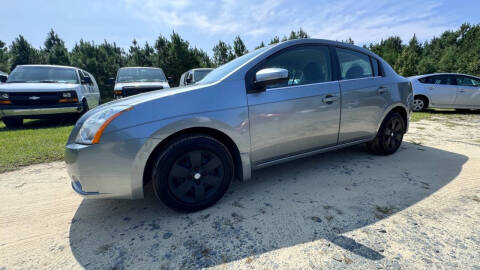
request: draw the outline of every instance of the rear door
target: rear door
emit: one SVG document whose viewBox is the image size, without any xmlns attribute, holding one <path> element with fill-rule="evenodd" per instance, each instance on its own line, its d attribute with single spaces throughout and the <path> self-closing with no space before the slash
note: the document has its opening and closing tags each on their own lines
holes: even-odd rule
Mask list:
<svg viewBox="0 0 480 270">
<path fill-rule="evenodd" d="M 456 80 L 454 75 L 444 74 L 446 75 L 436 75 L 427 77 L 422 80 L 425 85 L 425 89 L 429 96 L 431 101 L 432 105 L 445 106 L 451 106 L 455 104 L 455 100 L 457 95 L 457 89 Z"/>
<path fill-rule="evenodd" d="M 336 52 L 340 70 L 340 87 L 342 92 L 341 109 L 341 118 L 339 138 L 339 144 L 370 138 L 375 136 L 377 127 L 386 108 L 388 103 L 389 89 L 391 86 L 383 75 L 381 65 L 378 60 L 361 52 L 342 48 L 336 48 Z"/>
<path fill-rule="evenodd" d="M 332 60 L 329 47 L 320 45 L 304 45 L 287 48 L 269 57 L 251 70 L 248 74 L 254 74 L 258 71 L 265 68 L 282 68 L 288 70 L 289 76 L 288 81 L 269 86 L 265 91 L 258 93 L 247 93 L 252 151 L 251 157 L 252 163 L 257 165 L 272 160 L 324 147 L 333 146 L 337 144 L 340 115 L 340 93 L 339 84 L 332 75 Z M 251 80 L 246 83 L 253 83 L 253 75 Z"/>
<path fill-rule="evenodd" d="M 457 92 L 457 96 L 455 101 L 455 105 L 461 106 L 474 107 L 480 107 L 480 79 L 468 76 L 461 75 L 457 75 L 456 77 L 458 88 Z"/>
</svg>

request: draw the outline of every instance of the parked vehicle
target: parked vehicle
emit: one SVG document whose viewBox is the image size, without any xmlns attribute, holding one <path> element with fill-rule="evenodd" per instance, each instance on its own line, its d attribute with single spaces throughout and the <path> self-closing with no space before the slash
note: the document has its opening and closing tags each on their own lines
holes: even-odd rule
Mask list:
<svg viewBox="0 0 480 270">
<path fill-rule="evenodd" d="M 4 72 L 0 71 L 0 84 L 4 83 L 6 82 L 8 78 L 8 74 Z"/>
<path fill-rule="evenodd" d="M 24 119 L 33 119 L 64 116 L 79 115 L 85 113 L 91 108 L 98 106 L 100 99 L 100 95 L 97 83 L 91 74 L 83 70 L 74 67 L 47 65 L 22 65 L 16 67 L 9 76 L 5 84 L 0 85 L 0 117 L 7 127 L 12 128 L 21 126 Z"/>
<path fill-rule="evenodd" d="M 114 97 L 117 98 L 125 97 L 151 91 L 159 90 L 163 89 L 170 88 L 169 84 L 162 69 L 161 68 L 141 67 L 125 67 L 118 70 L 114 88 Z"/>
<path fill-rule="evenodd" d="M 207 74 L 213 70 L 212 68 L 195 68 L 197 69 L 192 69 L 182 74 L 180 79 L 179 86 L 184 86 L 196 83 L 203 79 Z"/>
<path fill-rule="evenodd" d="M 183 211 L 193 211 L 209 207 L 222 197 L 234 177 L 244 180 L 250 179 L 252 170 L 295 159 L 365 142 L 374 154 L 389 155 L 398 149 L 407 130 L 413 95 L 410 81 L 400 76 L 380 57 L 365 49 L 353 45 L 332 41 L 309 39 L 300 39 L 285 42 L 255 50 L 213 70 L 199 83 L 190 87 L 182 87 L 142 94 L 103 105 L 84 115 L 77 123 L 68 140 L 65 157 L 73 189 L 79 194 L 92 198 L 120 198 L 137 199 L 143 197 L 144 186 L 151 181 L 156 196 L 170 207 Z"/>
<path fill-rule="evenodd" d="M 413 111 L 421 111 L 427 108 L 444 108 L 467 109 L 480 109 L 480 78 L 471 75 L 451 73 L 436 73 L 410 77 L 414 93 Z"/>
</svg>

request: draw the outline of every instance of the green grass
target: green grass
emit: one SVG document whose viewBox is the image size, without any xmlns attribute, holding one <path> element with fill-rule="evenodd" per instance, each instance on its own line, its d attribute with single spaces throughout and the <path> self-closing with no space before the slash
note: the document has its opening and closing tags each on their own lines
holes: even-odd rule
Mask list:
<svg viewBox="0 0 480 270">
<path fill-rule="evenodd" d="M 73 127 L 74 122 L 72 120 L 68 121 L 56 120 L 34 120 L 30 121 L 26 120 L 22 129 L 7 129 L 0 120 L 0 173 L 17 169 L 24 166 L 40 163 L 62 160 L 64 156 L 64 148 L 69 135 Z"/>
<path fill-rule="evenodd" d="M 410 119 L 411 122 L 416 122 L 422 120 L 426 120 L 430 119 L 434 117 L 440 117 L 452 119 L 453 118 L 463 118 L 464 116 L 473 115 L 471 114 L 479 115 L 479 111 L 461 112 L 456 111 L 453 109 L 444 109 L 440 110 L 435 109 L 431 109 L 423 112 L 413 112 Z"/>
</svg>

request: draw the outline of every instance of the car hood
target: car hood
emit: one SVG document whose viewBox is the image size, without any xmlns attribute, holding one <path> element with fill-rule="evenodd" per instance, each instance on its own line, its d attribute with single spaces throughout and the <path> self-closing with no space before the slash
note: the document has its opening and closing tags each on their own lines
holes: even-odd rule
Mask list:
<svg viewBox="0 0 480 270">
<path fill-rule="evenodd" d="M 97 107 L 99 109 L 109 106 L 116 105 L 127 106 L 131 106 L 150 101 L 163 98 L 169 96 L 177 95 L 182 93 L 199 90 L 207 87 L 210 85 L 189 85 L 191 86 L 178 87 L 152 91 L 139 94 L 116 100 L 109 102 Z"/>
<path fill-rule="evenodd" d="M 78 84 L 55 83 L 7 83 L 3 84 L 0 84 L 0 91 L 13 92 L 48 92 L 52 91 L 71 90 L 78 86 Z"/>
<path fill-rule="evenodd" d="M 114 87 L 115 90 L 120 90 L 123 88 L 121 87 L 130 86 L 134 87 L 151 86 L 161 86 L 164 88 L 169 88 L 169 84 L 166 82 L 125 82 L 123 83 L 116 83 Z"/>
</svg>

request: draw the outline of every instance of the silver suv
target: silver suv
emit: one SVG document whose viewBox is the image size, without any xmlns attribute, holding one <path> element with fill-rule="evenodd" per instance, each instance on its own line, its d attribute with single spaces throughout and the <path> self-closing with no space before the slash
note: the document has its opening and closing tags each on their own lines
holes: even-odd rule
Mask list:
<svg viewBox="0 0 480 270">
<path fill-rule="evenodd" d="M 209 207 L 223 196 L 234 176 L 244 181 L 250 179 L 253 170 L 291 160 L 365 142 L 374 154 L 389 155 L 398 149 L 407 130 L 413 97 L 410 81 L 396 74 L 386 62 L 372 52 L 356 46 L 327 40 L 303 39 L 281 43 L 256 50 L 215 69 L 196 85 L 147 93 L 115 101 L 101 106 L 83 116 L 77 123 L 71 134 L 66 147 L 66 161 L 73 188 L 76 192 L 90 198 L 142 198 L 145 185 L 151 181 L 156 195 L 168 206 L 183 211 L 193 211 Z"/>
<path fill-rule="evenodd" d="M 93 76 L 89 73 L 85 71 L 74 67 L 45 65 L 19 65 L 10 74 L 6 83 L 0 85 L 0 117 L 7 127 L 12 128 L 21 126 L 24 119 L 32 119 L 84 114 L 91 108 L 98 106 L 100 99 L 100 95 L 98 86 Z"/>
</svg>

